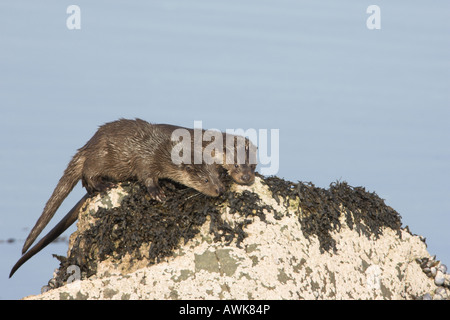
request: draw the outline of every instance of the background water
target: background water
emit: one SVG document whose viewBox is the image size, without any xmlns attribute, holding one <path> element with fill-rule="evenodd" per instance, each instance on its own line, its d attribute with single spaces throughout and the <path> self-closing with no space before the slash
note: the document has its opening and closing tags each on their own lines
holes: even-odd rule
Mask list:
<svg viewBox="0 0 450 320">
<path fill-rule="evenodd" d="M 8 279 L 9 270 L 19 257 L 23 241 L 38 217 L 72 155 L 93 135 L 98 125 L 123 117 L 139 117 L 152 122 L 163 122 L 192 127 L 194 120 L 202 120 L 204 128 L 280 129 L 280 168 L 277 175 L 292 181 L 310 181 L 322 188 L 339 179 L 375 192 L 402 215 L 404 225 L 409 225 L 412 232 L 426 237 L 429 252 L 445 263 L 450 264 L 450 174 L 449 170 L 450 154 L 450 3 L 443 1 L 398 1 L 198 0 L 172 0 L 139 2 L 117 1 L 76 1 L 81 9 L 81 30 L 68 30 L 66 25 L 68 1 L 22 1 L 2 0 L 0 6 L 0 240 L 17 239 L 13 244 L 0 243 L 0 299 L 14 299 L 40 292 L 58 265 L 52 253 L 66 255 L 67 243 L 50 245 L 21 268 L 12 279 Z M 367 7 L 375 3 L 381 7 L 381 30 L 370 30 L 366 27 Z M 71 208 L 85 192 L 78 185 L 61 207 L 46 232 Z"/>
</svg>

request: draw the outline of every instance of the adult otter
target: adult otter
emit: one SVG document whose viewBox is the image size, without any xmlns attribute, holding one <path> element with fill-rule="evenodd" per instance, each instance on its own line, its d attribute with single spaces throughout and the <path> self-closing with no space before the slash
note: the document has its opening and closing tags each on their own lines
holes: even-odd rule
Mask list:
<svg viewBox="0 0 450 320">
<path fill-rule="evenodd" d="M 210 196 L 217 196 L 225 190 L 214 165 L 206 164 L 174 164 L 171 158 L 171 150 L 175 142 L 171 140 L 171 136 L 165 131 L 140 119 L 133 120 L 122 119 L 102 125 L 90 140 L 73 157 L 47 203 L 42 214 L 28 236 L 21 252 L 25 253 L 53 216 L 63 201 L 81 179 L 83 185 L 89 194 L 102 191 L 112 186 L 117 182 L 132 180 L 138 180 L 144 184 L 152 198 L 161 201 L 164 196 L 158 184 L 158 178 L 168 178 L 178 182 Z"/>
<path fill-rule="evenodd" d="M 248 139 L 238 136 L 216 132 L 217 134 L 221 135 L 222 148 L 217 150 L 215 157 L 221 158 L 221 166 L 225 169 L 235 182 L 242 184 L 249 184 L 253 183 L 255 177 L 256 157 L 256 148 Z M 107 142 L 111 143 L 111 138 L 107 138 L 106 133 L 113 137 L 112 141 L 123 143 L 126 138 L 131 139 L 132 135 L 123 128 L 130 125 L 130 127 L 137 126 L 142 131 L 158 132 L 164 136 L 164 141 L 173 134 L 174 130 L 179 129 L 187 130 L 191 138 L 192 147 L 194 144 L 194 138 L 195 134 L 194 129 L 190 129 L 166 124 L 150 124 L 140 119 L 132 120 L 127 120 L 121 119 L 121 120 L 107 124 L 101 127 L 91 140 L 80 150 L 96 148 L 88 155 L 93 156 L 98 151 L 107 149 L 108 143 Z M 88 192 L 51 231 L 19 259 L 12 269 L 9 278 L 13 275 L 19 267 L 59 236 L 77 220 L 79 211 L 87 198 L 95 191 L 100 191 L 112 185 L 111 177 L 107 176 L 100 176 L 96 183 L 85 181 L 83 177 L 81 178 Z M 107 160 L 106 154 L 99 158 L 104 162 L 94 162 L 92 166 L 95 170 L 95 164 L 100 171 L 102 164 Z M 240 146 L 244 152 L 244 159 L 239 159 L 238 155 Z M 203 152 L 208 143 L 202 140 L 202 149 L 200 153 L 203 157 Z M 23 248 L 25 252 L 38 235 L 38 232 L 29 244 Z M 217 176 L 209 166 L 202 165 L 210 170 L 214 178 Z M 121 137 L 122 141 L 116 137 L 119 135 L 128 135 Z M 109 147 L 114 147 L 114 150 L 119 148 L 113 144 Z M 197 167 L 186 166 L 187 170 Z M 136 139 L 143 139 L 143 134 Z M 40 227 L 39 234 L 45 226 Z M 204 185 L 200 185 L 197 190 L 201 189 Z M 202 130 L 201 135 L 205 134 L 205 130 Z M 52 218 L 52 214 L 45 224 Z M 218 182 L 219 188 L 220 193 L 222 191 Z M 227 138 L 233 143 L 228 143 Z M 70 163 L 66 171 L 69 171 Z M 166 147 L 165 151 L 171 149 Z M 65 195 L 58 205 L 63 201 Z M 206 193 L 211 189 L 207 188 Z M 147 130 L 142 128 L 147 126 Z M 99 140 L 104 140 L 101 144 Z M 57 206 L 52 212 L 57 210 Z M 66 193 L 68 194 L 73 187 Z M 91 172 L 92 169 L 85 172 Z"/>
</svg>

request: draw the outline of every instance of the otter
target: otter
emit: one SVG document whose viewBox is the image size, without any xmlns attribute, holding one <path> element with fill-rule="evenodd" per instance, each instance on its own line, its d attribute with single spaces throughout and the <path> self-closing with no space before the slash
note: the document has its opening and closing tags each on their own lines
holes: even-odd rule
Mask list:
<svg viewBox="0 0 450 320">
<path fill-rule="evenodd" d="M 220 144 L 223 148 L 216 151 L 219 151 L 212 156 L 219 162 L 218 165 L 224 168 L 235 183 L 246 185 L 250 185 L 255 181 L 256 158 L 256 146 L 247 138 L 230 134 L 226 134 L 218 131 L 211 131 L 216 132 L 223 138 Z M 194 138 L 196 129 L 192 129 L 168 124 L 153 124 L 157 127 L 171 135 L 175 130 L 179 129 L 186 130 L 189 134 L 191 138 L 191 145 L 193 151 L 195 148 L 195 143 Z M 202 139 L 202 153 L 211 142 Z M 244 158 L 242 160 L 238 156 L 239 148 L 242 148 Z M 232 140 L 232 145 L 231 146 L 227 144 L 227 140 Z M 206 130 L 201 130 L 201 135 L 205 134 Z"/>
<path fill-rule="evenodd" d="M 175 164 L 171 159 L 171 150 L 175 142 L 171 140 L 171 136 L 167 132 L 141 119 L 130 120 L 126 119 L 120 119 L 101 126 L 90 140 L 73 156 L 39 218 L 27 238 L 21 253 L 25 253 L 51 219 L 63 201 L 80 180 L 90 196 L 114 186 L 118 182 L 137 180 L 145 185 L 150 196 L 157 201 L 162 201 L 165 197 L 158 183 L 158 179 L 167 178 L 193 188 L 202 193 L 214 197 L 218 196 L 225 190 L 216 167 L 211 164 Z"/>
<path fill-rule="evenodd" d="M 243 162 L 239 162 L 237 158 L 238 149 L 243 137 L 221 133 L 223 138 L 222 144 L 224 149 L 219 151 L 215 156 L 222 159 L 220 166 L 222 166 L 236 183 L 243 184 L 253 184 L 255 177 L 255 172 L 256 164 L 251 162 L 251 152 L 256 152 L 256 148 L 246 137 L 244 140 L 245 158 Z M 101 177 L 100 181 L 92 187 L 88 183 L 83 181 L 83 185 L 87 188 L 88 192 L 66 215 L 56 226 L 33 247 L 20 258 L 11 270 L 10 277 L 16 272 L 18 268 L 59 236 L 77 220 L 79 211 L 86 199 L 96 191 L 101 191 L 109 187 L 114 185 L 114 183 L 105 179 L 105 177 Z M 134 120 L 139 127 L 145 126 L 151 127 L 157 131 L 165 134 L 165 138 L 172 135 L 175 129 L 185 129 L 190 133 L 193 145 L 194 133 L 194 129 L 192 129 L 166 124 L 151 124 L 139 119 L 133 120 L 129 120 L 121 119 L 121 120 L 107 124 L 99 128 L 97 134 L 100 136 L 110 131 L 119 132 L 118 127 L 132 125 Z M 227 146 L 226 141 L 227 137 L 233 139 L 233 147 Z M 202 153 L 207 144 L 203 140 L 202 147 Z M 232 154 L 233 159 L 225 159 Z M 24 246 L 25 251 L 29 248 Z M 201 134 L 205 133 L 204 129 Z M 219 191 L 223 190 L 219 188 Z"/>
<path fill-rule="evenodd" d="M 249 139 L 245 138 L 243 147 L 245 152 L 244 157 L 245 157 L 243 162 L 239 162 L 238 152 L 240 145 L 240 139 L 243 137 L 227 134 L 224 138 L 224 144 L 226 151 L 223 155 L 223 166 L 227 171 L 234 181 L 239 184 L 250 185 L 254 183 L 255 178 L 255 174 L 256 164 L 252 162 L 252 156 L 255 156 L 253 160 L 256 162 L 256 151 L 257 147 L 253 145 Z M 226 137 L 232 137 L 234 144 L 232 148 L 231 153 L 228 146 L 226 146 Z M 235 156 L 231 159 L 227 157 L 231 154 Z"/>
</svg>

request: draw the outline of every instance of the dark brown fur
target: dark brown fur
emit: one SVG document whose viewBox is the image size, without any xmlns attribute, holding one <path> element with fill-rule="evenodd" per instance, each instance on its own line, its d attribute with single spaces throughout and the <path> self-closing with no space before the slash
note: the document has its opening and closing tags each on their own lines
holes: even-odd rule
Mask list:
<svg viewBox="0 0 450 320">
<path fill-rule="evenodd" d="M 89 197 L 87 193 L 66 215 L 55 227 L 34 246 L 23 255 L 16 263 L 13 267 L 10 273 L 9 278 L 27 261 L 32 257 L 39 252 L 58 237 L 74 223 L 78 219 L 78 215 L 79 211 L 85 202 Z"/>
<path fill-rule="evenodd" d="M 25 253 L 53 216 L 61 204 L 80 179 L 89 194 L 107 189 L 117 182 L 133 180 L 138 180 L 146 186 L 151 197 L 160 201 L 165 198 L 158 184 L 158 178 L 168 178 L 195 189 L 209 196 L 217 196 L 222 193 L 224 188 L 214 165 L 198 164 L 174 164 L 171 159 L 171 150 L 174 143 L 167 132 L 140 119 L 132 120 L 121 119 L 101 126 L 91 139 L 78 151 L 70 162 L 44 209 L 42 214 L 31 231 L 24 245 L 22 253 Z"/>
<path fill-rule="evenodd" d="M 223 160 L 222 166 L 229 174 L 235 182 L 242 184 L 252 184 L 255 177 L 255 170 L 256 164 L 249 163 L 250 157 L 250 152 L 256 152 L 256 148 L 248 139 L 244 139 L 245 149 L 245 158 L 243 163 L 238 163 L 236 154 L 239 142 L 238 137 L 228 134 L 223 136 L 223 151 L 217 156 Z M 79 211 L 85 201 L 89 196 L 89 192 L 79 201 L 57 225 L 33 247 L 20 258 L 11 270 L 10 277 L 16 272 L 18 268 L 59 236 L 77 220 Z M 117 130 L 119 125 L 116 121 L 100 128 L 96 135 L 80 151 L 88 146 L 92 147 L 97 145 L 97 147 L 102 146 L 98 140 L 105 134 L 113 128 L 114 134 L 122 130 Z M 89 179 L 83 180 L 83 183 L 91 194 L 96 191 L 101 191 L 109 186 L 114 185 L 110 177 L 100 177 L 99 182 L 89 184 Z M 176 126 L 164 124 L 156 125 L 152 125 L 140 120 L 135 121 L 142 126 L 156 127 L 170 136 L 175 129 L 185 129 L 189 131 L 193 140 L 195 130 Z M 234 140 L 234 149 L 230 151 L 226 149 L 226 138 L 231 136 Z M 74 169 L 74 166 L 69 165 L 67 171 L 69 178 L 74 174 L 70 169 Z M 227 161 L 226 156 L 227 151 L 236 158 Z M 120 120 L 121 124 L 131 124 L 133 120 Z M 203 141 L 202 146 L 204 149 L 209 142 Z"/>
<path fill-rule="evenodd" d="M 239 136 L 219 132 L 222 137 L 222 142 L 223 150 L 219 150 L 220 154 L 216 154 L 216 158 L 221 159 L 221 166 L 224 168 L 235 182 L 239 184 L 249 185 L 254 182 L 255 176 L 256 163 L 251 163 L 251 152 L 256 153 L 256 148 L 249 139 Z M 192 149 L 194 148 L 194 129 L 186 128 L 178 126 L 166 124 L 154 124 L 171 135 L 174 130 L 179 129 L 184 129 L 190 132 Z M 243 143 L 244 152 L 245 159 L 241 159 L 244 161 L 238 161 L 237 153 L 241 143 Z M 227 149 L 227 137 L 233 139 L 234 143 L 231 149 Z M 210 141 L 202 141 L 202 152 L 206 146 L 212 142 Z M 233 157 L 227 160 L 227 152 L 233 155 Z M 206 130 L 202 130 L 202 134 L 204 134 Z"/>
</svg>

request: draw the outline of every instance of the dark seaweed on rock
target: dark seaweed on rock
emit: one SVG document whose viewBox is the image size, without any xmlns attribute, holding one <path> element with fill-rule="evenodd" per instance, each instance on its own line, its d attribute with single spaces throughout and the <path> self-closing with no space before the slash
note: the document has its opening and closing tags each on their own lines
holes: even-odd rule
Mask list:
<svg viewBox="0 0 450 320">
<path fill-rule="evenodd" d="M 271 191 L 274 198 L 280 203 L 279 198 L 281 197 L 287 200 L 286 207 L 289 207 L 291 202 L 295 200 L 299 202 L 298 206 L 299 220 L 305 237 L 315 235 L 319 238 L 321 252 L 332 250 L 336 252 L 336 241 L 330 236 L 333 230 L 339 230 L 341 226 L 339 219 L 342 211 L 345 215 L 345 220 L 350 229 L 354 228 L 359 234 L 363 234 L 368 237 L 373 236 L 377 238 L 381 235 L 382 227 L 388 227 L 396 231 L 400 237 L 401 218 L 399 214 L 385 203 L 375 192 L 368 192 L 362 187 L 351 187 L 345 182 L 337 182 L 330 184 L 330 189 L 325 189 L 314 186 L 314 184 L 301 182 L 295 183 L 275 177 L 268 177 L 263 180 Z"/>
<path fill-rule="evenodd" d="M 226 245 L 230 245 L 234 240 L 239 248 L 247 235 L 244 229 L 258 217 L 262 221 L 266 221 L 266 213 L 273 213 L 275 219 L 280 219 L 283 215 L 262 202 L 258 195 L 252 192 L 235 193 L 229 190 L 231 180 L 223 176 L 228 191 L 216 198 L 209 197 L 169 180 L 161 181 L 161 185 L 166 195 L 166 201 L 162 203 L 151 200 L 147 194 L 145 188 L 138 183 L 129 183 L 123 186 L 128 193 L 122 201 L 120 207 L 112 209 L 100 209 L 92 215 L 97 219 L 95 225 L 76 237 L 69 257 L 57 257 L 60 261 L 60 269 L 51 286 L 56 287 L 63 285 L 71 274 L 66 271 L 69 265 L 78 265 L 81 270 L 81 277 L 85 278 L 95 274 L 97 270 L 97 263 L 111 257 L 118 261 L 128 253 L 137 261 L 145 258 L 152 264 L 157 263 L 162 259 L 172 255 L 182 242 L 187 243 L 199 232 L 199 228 L 209 219 L 209 229 L 214 241 L 222 241 Z M 311 183 L 295 183 L 275 177 L 264 177 L 259 175 L 279 204 L 283 198 L 286 207 L 297 208 L 298 219 L 305 237 L 318 236 L 321 252 L 336 250 L 336 243 L 331 235 L 332 231 L 341 229 L 340 215 L 344 213 L 346 225 L 367 236 L 378 238 L 382 231 L 382 227 L 388 227 L 400 233 L 401 222 L 399 214 L 374 193 L 368 192 L 363 187 L 351 187 L 345 182 L 332 183 L 329 189 L 318 188 Z M 223 221 L 220 208 L 226 205 L 231 215 L 236 215 L 232 222 Z M 142 254 L 140 247 L 146 243 L 151 244 L 148 253 Z"/>
<path fill-rule="evenodd" d="M 256 216 L 265 222 L 265 215 L 264 210 L 271 211 L 271 207 L 261 204 L 260 198 L 254 193 L 246 191 L 240 194 L 229 191 L 217 198 L 208 197 L 192 189 L 168 180 L 162 180 L 161 185 L 166 195 L 166 201 L 162 204 L 149 198 L 144 187 L 137 183 L 122 185 L 128 193 L 122 201 L 120 207 L 109 209 L 101 208 L 92 215 L 97 219 L 95 224 L 76 238 L 69 257 L 57 257 L 60 261 L 60 270 L 54 282 L 56 287 L 63 285 L 70 275 L 65 273 L 69 265 L 80 265 L 82 278 L 86 278 L 95 274 L 97 270 L 97 263 L 111 257 L 118 261 L 128 253 L 137 261 L 145 258 L 140 250 L 142 244 L 149 243 L 150 247 L 147 258 L 151 264 L 158 263 L 162 258 L 171 256 L 182 240 L 185 244 L 199 232 L 199 228 L 210 216 L 210 232 L 214 237 L 214 241 L 222 241 L 229 245 L 234 239 L 238 248 L 247 234 L 244 230 L 247 225 L 251 223 Z M 221 218 L 219 207 L 226 204 L 229 208 L 231 214 L 239 216 L 232 226 Z M 224 178 L 227 185 L 231 183 L 230 179 Z"/>
</svg>

